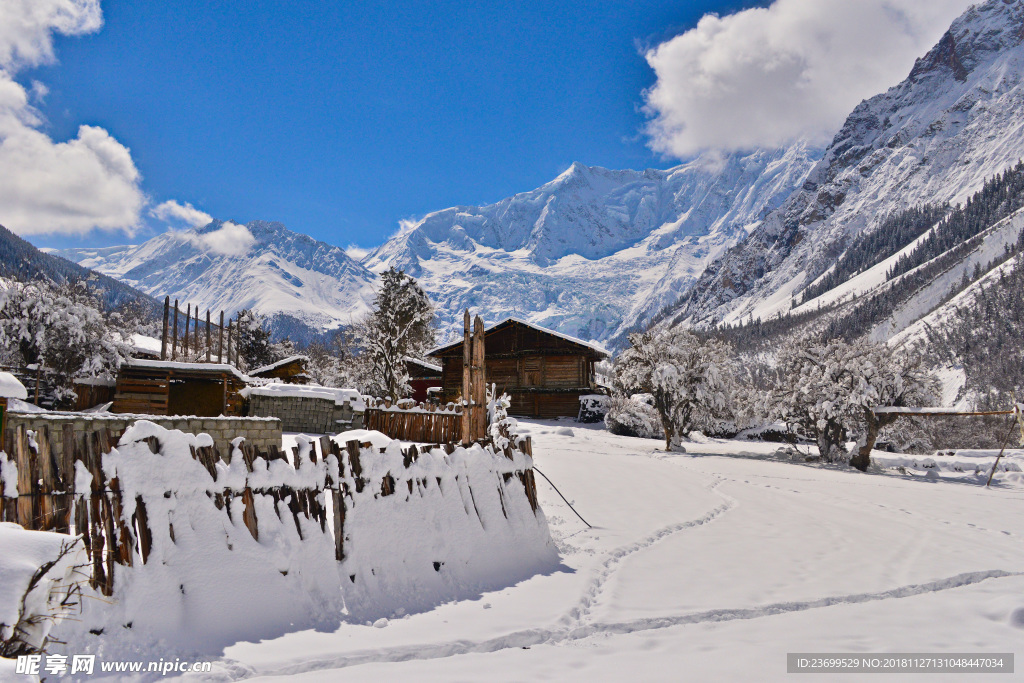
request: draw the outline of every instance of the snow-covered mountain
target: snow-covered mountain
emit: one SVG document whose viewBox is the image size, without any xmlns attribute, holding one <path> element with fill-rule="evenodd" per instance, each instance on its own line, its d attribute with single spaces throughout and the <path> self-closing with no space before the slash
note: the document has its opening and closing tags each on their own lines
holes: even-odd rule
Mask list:
<svg viewBox="0 0 1024 683">
<path fill-rule="evenodd" d="M 485 206 L 455 207 L 427 215 L 372 252 L 363 262 L 375 272 L 396 266 L 416 277 L 437 305 L 445 329 L 451 329 L 465 307 L 480 311 L 493 322 L 512 315 L 577 337 L 613 342 L 677 298 L 715 258 L 746 235 L 748 230 L 800 186 L 821 152 L 800 143 L 784 150 L 723 156 L 708 155 L 668 170 L 609 170 L 576 163 L 554 180 L 537 189 Z"/>
<path fill-rule="evenodd" d="M 672 320 L 690 325 L 770 317 L 790 310 L 794 296 L 828 270 L 855 236 L 875 229 L 893 213 L 920 204 L 960 203 L 980 189 L 984 181 L 1024 158 L 1024 4 L 1014 0 L 989 0 L 966 11 L 925 57 L 918 60 L 908 78 L 886 92 L 859 104 L 799 190 L 753 229 L 749 237 L 706 270 L 686 300 L 672 311 Z"/>
<path fill-rule="evenodd" d="M 168 231 L 139 245 L 89 249 L 69 249 L 53 253 L 120 280 L 161 300 L 165 296 L 215 311 L 224 310 L 229 314 L 248 308 L 275 318 L 275 327 L 280 330 L 297 325 L 320 331 L 337 327 L 366 310 L 372 300 L 375 275 L 350 257 L 339 248 L 292 231 L 275 222 L 253 221 L 244 226 L 229 222 L 215 221 L 201 229 L 184 231 Z"/>
</svg>

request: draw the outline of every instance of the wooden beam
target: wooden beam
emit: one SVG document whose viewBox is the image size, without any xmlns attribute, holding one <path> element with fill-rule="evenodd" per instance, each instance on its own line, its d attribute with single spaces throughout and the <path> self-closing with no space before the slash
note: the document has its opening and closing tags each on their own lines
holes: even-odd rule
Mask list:
<svg viewBox="0 0 1024 683">
<path fill-rule="evenodd" d="M 890 407 L 876 407 L 871 410 L 877 415 L 889 415 L 923 417 L 973 416 L 986 416 L 1009 415 L 1014 413 L 1014 410 L 1002 411 L 959 411 L 954 409 L 914 408 Z"/>
<path fill-rule="evenodd" d="M 176 298 L 174 306 L 173 336 L 171 359 L 175 361 L 177 356 L 178 336 L 178 326 L 179 302 Z"/>
<path fill-rule="evenodd" d="M 170 305 L 169 296 L 165 296 L 162 330 L 161 345 L 161 361 L 166 360 L 167 354 L 168 331 L 169 313 L 169 309 Z"/>
<path fill-rule="evenodd" d="M 467 307 L 464 313 L 463 361 L 462 398 L 463 402 L 462 427 L 462 443 L 467 446 L 472 440 L 471 415 L 471 375 L 472 355 L 470 329 L 470 315 Z"/>
<path fill-rule="evenodd" d="M 185 322 L 184 330 L 183 353 L 186 359 L 189 353 L 189 336 L 191 317 L 191 304 L 188 304 L 187 312 Z"/>
<path fill-rule="evenodd" d="M 476 316 L 474 325 L 473 350 L 473 385 L 472 392 L 474 405 L 474 424 L 472 437 L 474 441 L 485 438 L 486 432 L 486 381 L 484 325 L 481 316 Z"/>
<path fill-rule="evenodd" d="M 224 313 L 223 309 L 220 313 L 219 335 L 218 348 L 218 363 L 223 363 L 224 339 Z"/>
<path fill-rule="evenodd" d="M 211 362 L 211 313 L 209 309 L 207 309 L 206 314 L 206 361 L 207 363 Z"/>
</svg>

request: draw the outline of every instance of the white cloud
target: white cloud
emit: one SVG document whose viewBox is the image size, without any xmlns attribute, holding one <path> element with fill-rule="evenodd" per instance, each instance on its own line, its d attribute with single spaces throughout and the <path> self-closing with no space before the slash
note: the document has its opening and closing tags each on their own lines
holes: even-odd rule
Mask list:
<svg viewBox="0 0 1024 683">
<path fill-rule="evenodd" d="M 210 223 L 214 219 L 210 215 L 196 208 L 189 202 L 182 204 L 174 200 L 167 200 L 149 211 L 150 215 L 164 222 L 180 222 L 193 227 L 201 227 Z"/>
<path fill-rule="evenodd" d="M 140 187 L 141 177 L 128 149 L 101 127 L 81 125 L 75 138 L 57 143 L 40 130 L 43 119 L 29 101 L 39 102 L 48 93 L 45 85 L 33 81 L 31 94 L 13 78 L 19 69 L 54 62 L 52 34 L 77 35 L 98 30 L 103 23 L 98 0 L 0 0 L 0 179 L 0 223 L 19 234 L 85 234 L 95 229 L 127 231 L 130 235 L 137 227 L 146 199 Z"/>
<path fill-rule="evenodd" d="M 647 127 L 652 150 L 684 158 L 705 149 L 730 150 L 780 146 L 804 137 L 819 143 L 828 142 L 857 103 L 905 79 L 915 60 L 935 44 L 954 19 L 974 2 L 967 0 L 776 0 L 770 7 L 750 9 L 723 17 L 705 15 L 696 27 L 649 50 L 645 56 L 658 78 L 654 86 L 645 93 L 646 111 L 652 118 Z"/>
<path fill-rule="evenodd" d="M 353 243 L 347 246 L 344 251 L 349 257 L 357 261 L 360 261 L 368 255 L 371 249 L 359 246 Z"/>
<path fill-rule="evenodd" d="M 53 62 L 55 58 L 52 41 L 53 31 L 70 36 L 96 32 L 102 25 L 102 14 L 98 0 L 0 0 L 0 68 L 12 72 L 24 67 Z"/>
<path fill-rule="evenodd" d="M 183 234 L 198 248 L 218 255 L 231 256 L 244 256 L 255 243 L 256 239 L 246 226 L 228 221 L 215 230 L 202 233 L 190 231 Z"/>
</svg>

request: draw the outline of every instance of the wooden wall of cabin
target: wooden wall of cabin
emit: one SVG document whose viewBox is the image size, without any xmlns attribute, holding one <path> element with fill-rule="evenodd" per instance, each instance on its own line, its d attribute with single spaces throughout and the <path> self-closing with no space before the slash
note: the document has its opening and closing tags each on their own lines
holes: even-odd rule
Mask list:
<svg viewBox="0 0 1024 683">
<path fill-rule="evenodd" d="M 559 417 L 576 417 L 579 411 L 579 398 L 580 394 L 576 392 L 560 393 L 526 392 L 515 392 L 510 394 L 511 402 L 509 414 L 515 416 L 537 417 L 547 419 Z"/>
<path fill-rule="evenodd" d="M 496 384 L 499 392 L 522 388 L 582 388 L 590 386 L 590 363 L 587 358 L 581 355 L 559 355 L 557 356 L 529 356 L 514 358 L 490 358 L 486 360 L 486 380 L 488 384 Z M 443 359 L 442 383 L 447 400 L 452 400 L 461 392 L 462 376 L 462 367 L 461 358 L 447 357 Z"/>
<path fill-rule="evenodd" d="M 224 386 L 221 382 L 192 380 L 172 380 L 169 393 L 168 414 L 173 415 L 193 415 L 207 417 L 214 417 L 224 413 Z"/>
</svg>

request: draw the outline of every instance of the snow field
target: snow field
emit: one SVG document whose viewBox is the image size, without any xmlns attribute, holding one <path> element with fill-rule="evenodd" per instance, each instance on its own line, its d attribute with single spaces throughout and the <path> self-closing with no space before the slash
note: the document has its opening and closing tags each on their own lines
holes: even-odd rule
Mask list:
<svg viewBox="0 0 1024 683">
<path fill-rule="evenodd" d="M 209 679 L 375 680 L 408 677 L 417 680 L 783 680 L 788 652 L 1013 652 L 1024 635 L 1024 515 L 1024 484 L 999 474 L 995 488 L 985 489 L 965 473 L 932 478 L 873 468 L 869 473 L 782 459 L 778 444 L 712 440 L 686 444 L 688 453 L 664 453 L 658 441 L 619 437 L 576 424 L 572 436 L 558 433 L 564 422 L 524 422 L 520 425 L 533 437 L 536 462 L 595 528 L 589 530 L 540 478 L 537 488 L 563 562 L 560 571 L 535 576 L 513 586 L 390 622 L 383 630 L 345 623 L 334 633 L 295 632 L 277 640 L 231 646 Z M 899 680 L 878 674 L 872 680 Z"/>
</svg>

